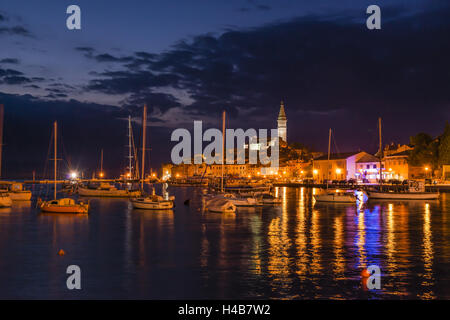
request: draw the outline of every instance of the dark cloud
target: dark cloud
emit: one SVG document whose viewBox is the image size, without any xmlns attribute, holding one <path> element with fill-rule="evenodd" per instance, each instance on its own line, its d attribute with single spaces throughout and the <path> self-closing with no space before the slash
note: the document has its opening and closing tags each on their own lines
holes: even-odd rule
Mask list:
<svg viewBox="0 0 450 320">
<path fill-rule="evenodd" d="M 32 81 L 28 78 L 21 76 L 7 76 L 2 79 L 4 83 L 11 85 L 15 85 L 24 84 L 31 82 Z"/>
<path fill-rule="evenodd" d="M 0 63 L 7 64 L 19 64 L 19 60 L 15 58 L 5 58 L 0 60 Z"/>
<path fill-rule="evenodd" d="M 151 105 L 158 88 L 167 87 L 185 91 L 194 102 L 181 105 L 186 112 L 197 118 L 219 116 L 221 110 L 226 109 L 233 125 L 242 127 L 249 126 L 274 127 L 280 99 L 286 99 L 288 119 L 298 119 L 296 128 L 289 131 L 291 137 L 310 139 L 331 126 L 342 132 L 342 141 L 353 141 L 346 147 L 352 149 L 368 140 L 368 136 L 373 134 L 377 117 L 382 116 L 392 131 L 386 130 L 386 136 L 394 135 L 394 129 L 412 133 L 411 124 L 416 123 L 433 128 L 432 121 L 449 117 L 450 92 L 447 87 L 450 82 L 450 45 L 447 38 L 450 33 L 450 9 L 442 6 L 439 10 L 406 15 L 397 8 L 386 9 L 386 18 L 381 30 L 371 31 L 366 28 L 365 22 L 340 16 L 320 17 L 311 16 L 245 30 L 229 30 L 218 36 L 206 34 L 176 43 L 171 49 L 161 54 L 143 53 L 130 55 L 120 71 L 107 71 L 96 74 L 86 89 L 111 94 L 130 94 L 123 103 L 138 106 L 145 102 Z M 162 94 L 164 110 L 180 106 L 180 101 L 170 94 Z M 141 58 L 146 58 L 145 70 L 129 64 Z M 424 108 L 433 113 L 425 121 L 423 117 Z M 355 129 L 359 132 L 358 137 L 354 136 Z M 247 119 L 254 119 L 255 124 Z"/>
<path fill-rule="evenodd" d="M 0 35 L 4 34 L 9 35 L 16 35 L 28 37 L 32 37 L 32 35 L 30 31 L 24 27 L 22 26 L 16 26 L 12 27 L 0 27 Z"/>
<path fill-rule="evenodd" d="M 258 1 L 252 0 L 248 0 L 247 3 L 248 5 L 244 7 L 241 7 L 237 10 L 244 13 L 255 11 L 268 11 L 272 9 L 270 6 L 263 4 L 256 2 Z"/>
</svg>

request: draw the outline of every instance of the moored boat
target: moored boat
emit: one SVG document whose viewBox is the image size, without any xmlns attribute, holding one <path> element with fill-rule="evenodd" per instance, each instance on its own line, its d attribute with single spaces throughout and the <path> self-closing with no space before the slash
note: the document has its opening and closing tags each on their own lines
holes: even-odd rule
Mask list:
<svg viewBox="0 0 450 320">
<path fill-rule="evenodd" d="M 80 214 L 84 214 L 88 213 L 89 207 L 89 203 L 82 203 L 84 202 L 77 203 L 74 199 L 68 198 L 56 199 L 57 191 L 57 128 L 57 123 L 55 120 L 54 125 L 54 199 L 47 201 L 43 201 L 39 198 L 37 203 L 40 208 L 41 212 L 52 213 L 61 213 Z"/>
<path fill-rule="evenodd" d="M 326 192 L 328 193 L 313 196 L 316 202 L 324 202 L 343 203 L 356 203 L 357 199 L 355 195 L 351 193 L 343 192 Z"/>
<path fill-rule="evenodd" d="M 264 205 L 269 205 L 280 204 L 282 203 L 282 199 L 274 196 L 275 195 L 269 194 L 263 194 L 260 201 Z"/>
<path fill-rule="evenodd" d="M 139 197 L 142 193 L 138 190 L 118 189 L 115 187 L 106 183 L 102 183 L 96 187 L 90 187 L 78 186 L 78 193 L 80 196 L 95 197 L 120 197 L 124 198 L 133 197 Z"/>
<path fill-rule="evenodd" d="M 30 190 L 25 190 L 22 183 L 12 183 L 9 189 L 9 194 L 12 200 L 15 201 L 28 201 L 32 198 L 32 194 Z"/>
<path fill-rule="evenodd" d="M 435 200 L 439 198 L 439 192 L 425 192 L 425 185 L 424 181 L 412 181 L 408 181 L 408 189 L 399 188 L 392 190 L 388 190 L 380 188 L 380 190 L 368 190 L 367 193 L 369 199 L 387 199 L 410 200 Z"/>
<path fill-rule="evenodd" d="M 89 203 L 85 203 L 81 202 L 77 204 L 74 199 L 68 198 L 63 198 L 54 200 L 40 202 L 40 208 L 42 212 L 51 213 L 63 213 L 80 214 L 84 214 L 88 213 L 89 207 Z"/>
<path fill-rule="evenodd" d="M 410 200 L 432 200 L 439 199 L 439 193 L 431 192 L 393 192 L 395 191 L 389 192 L 388 192 L 367 191 L 368 198 L 371 199 L 387 199 Z"/>
<path fill-rule="evenodd" d="M 166 200 L 161 196 L 157 195 L 153 195 L 148 197 L 143 197 L 130 199 L 131 202 L 134 208 L 138 209 L 157 210 L 172 209 L 174 205 L 173 200 Z"/>
<path fill-rule="evenodd" d="M 1 192 L 0 195 L 0 207 L 11 207 L 12 205 L 12 200 L 9 194 L 5 192 Z"/>
<path fill-rule="evenodd" d="M 221 197 L 215 197 L 206 201 L 205 206 L 206 210 L 216 213 L 234 213 L 236 210 L 236 206 L 229 200 L 225 198 Z"/>
</svg>

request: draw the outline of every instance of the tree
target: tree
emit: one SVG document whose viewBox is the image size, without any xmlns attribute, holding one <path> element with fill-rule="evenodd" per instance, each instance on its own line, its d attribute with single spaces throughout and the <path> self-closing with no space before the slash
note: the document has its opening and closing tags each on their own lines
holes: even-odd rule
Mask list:
<svg viewBox="0 0 450 320">
<path fill-rule="evenodd" d="M 439 165 L 450 165 L 450 125 L 447 121 L 446 126 L 444 132 L 440 139 L 439 148 L 438 146 L 439 161 Z"/>
<path fill-rule="evenodd" d="M 414 148 L 411 152 L 408 159 L 408 163 L 414 166 L 419 166 L 430 165 L 434 170 L 438 164 L 438 147 L 439 145 L 438 140 L 434 139 L 429 135 L 425 133 L 420 133 L 410 138 L 410 142 Z"/>
</svg>

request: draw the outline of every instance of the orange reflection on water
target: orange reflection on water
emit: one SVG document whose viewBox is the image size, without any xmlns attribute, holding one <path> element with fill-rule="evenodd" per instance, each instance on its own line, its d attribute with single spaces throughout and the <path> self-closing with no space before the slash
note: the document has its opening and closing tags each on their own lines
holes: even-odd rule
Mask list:
<svg viewBox="0 0 450 320">
<path fill-rule="evenodd" d="M 297 268 L 296 272 L 298 276 L 303 277 L 307 272 L 308 259 L 306 249 L 307 238 L 306 237 L 306 225 L 305 217 L 306 209 L 305 211 L 304 189 L 306 188 L 301 187 L 300 194 L 299 205 L 297 213 L 297 219 L 296 238 L 295 240 L 297 252 L 297 259 L 296 264 Z"/>
<path fill-rule="evenodd" d="M 395 247 L 395 230 L 394 209 L 394 205 L 391 203 L 388 204 L 387 227 L 387 240 L 386 244 L 387 258 L 387 271 L 391 274 L 395 273 L 396 268 L 396 264 L 394 259 Z"/>
<path fill-rule="evenodd" d="M 319 222 L 320 213 L 317 209 L 313 209 L 311 215 L 311 247 L 312 245 L 311 252 L 312 255 L 311 260 L 311 266 L 310 264 L 312 274 L 320 274 L 322 268 L 321 263 L 320 248 L 321 250 L 320 220 Z"/>
<path fill-rule="evenodd" d="M 345 267 L 344 246 L 344 239 L 343 220 L 343 216 L 341 215 L 335 217 L 334 222 L 334 235 L 335 233 L 334 242 L 334 251 L 335 259 L 333 263 L 335 277 L 340 278 L 344 276 Z"/>
<path fill-rule="evenodd" d="M 289 263 L 288 250 L 291 246 L 291 242 L 288 236 L 287 231 L 287 213 L 284 209 L 281 219 L 279 217 L 272 219 L 271 224 L 270 222 L 268 233 L 269 253 L 268 270 L 271 275 L 281 276 L 281 279 L 289 275 Z M 276 276 L 275 280 L 280 280 L 280 278 Z"/>
<path fill-rule="evenodd" d="M 358 266 L 361 268 L 366 268 L 367 266 L 367 260 L 365 246 L 366 239 L 365 222 L 365 214 L 364 210 L 363 210 L 358 213 L 358 218 L 357 235 L 358 239 L 356 245 L 357 243 L 358 251 L 358 257 L 359 261 Z"/>
<path fill-rule="evenodd" d="M 424 212 L 423 235 L 423 255 L 422 253 L 424 264 L 424 273 L 423 277 L 422 286 L 426 287 L 430 287 L 429 291 L 424 292 L 419 298 L 426 299 L 431 299 L 436 298 L 431 288 L 434 284 L 433 273 L 433 268 L 432 270 L 434 254 L 432 244 L 432 233 L 430 225 L 431 221 L 430 205 L 426 202 Z"/>
</svg>

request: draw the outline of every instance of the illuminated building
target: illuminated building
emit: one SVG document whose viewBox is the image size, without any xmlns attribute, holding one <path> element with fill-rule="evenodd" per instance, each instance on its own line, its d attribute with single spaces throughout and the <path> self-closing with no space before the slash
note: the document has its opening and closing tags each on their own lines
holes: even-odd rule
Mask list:
<svg viewBox="0 0 450 320">
<path fill-rule="evenodd" d="M 278 124 L 278 135 L 283 141 L 287 142 L 287 119 L 284 108 L 284 101 L 282 100 L 280 105 L 280 109 L 277 122 Z"/>
</svg>

